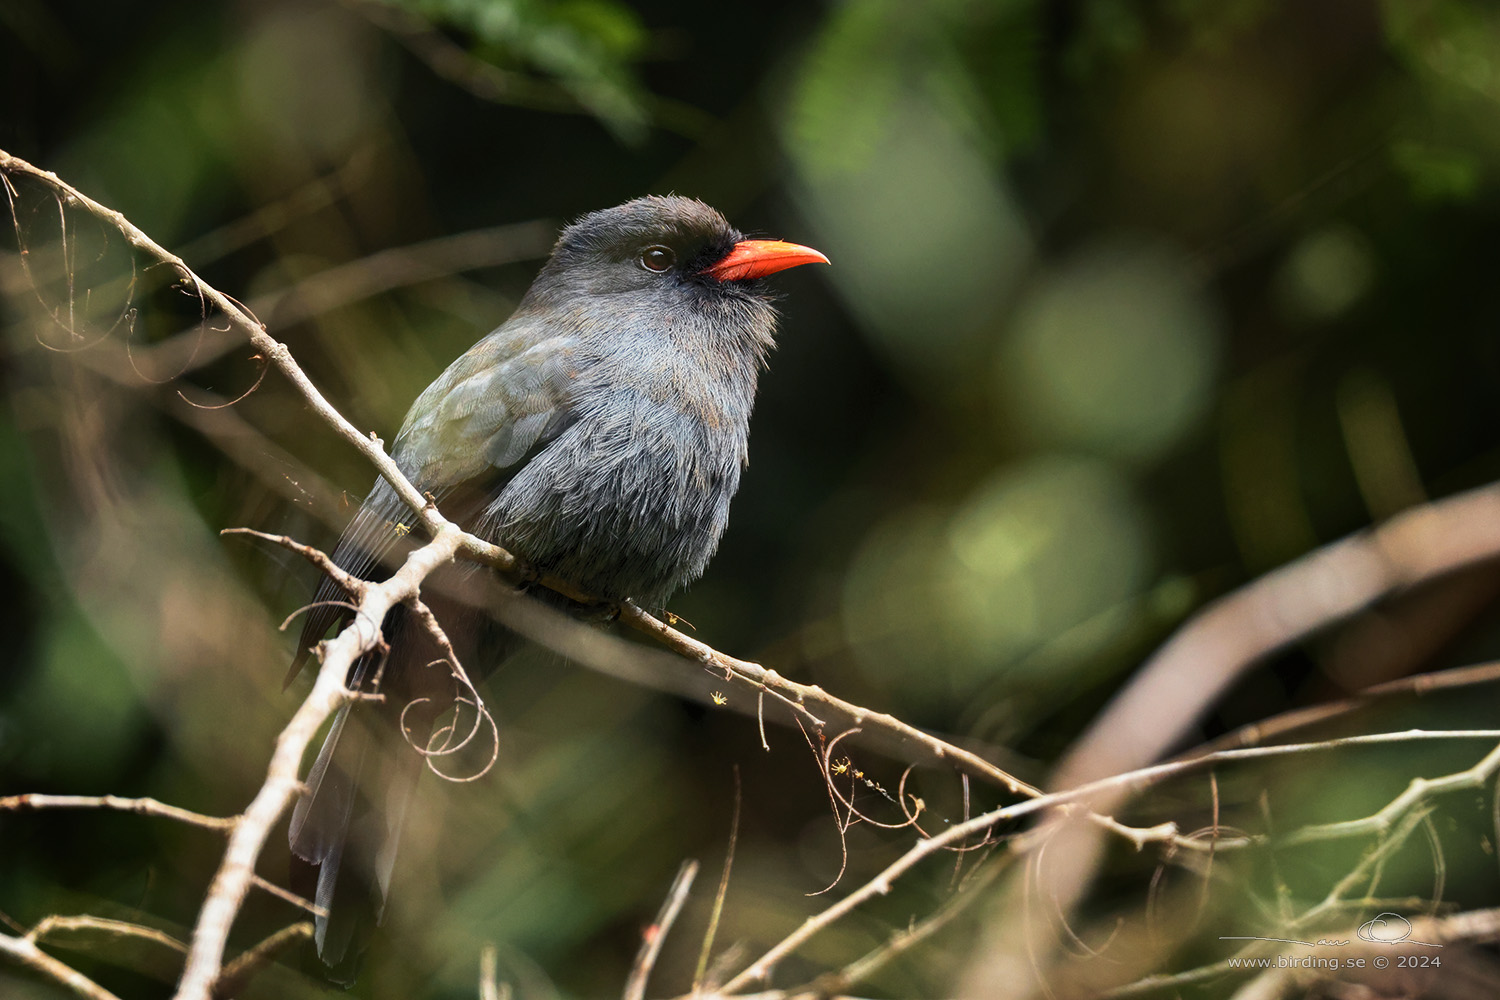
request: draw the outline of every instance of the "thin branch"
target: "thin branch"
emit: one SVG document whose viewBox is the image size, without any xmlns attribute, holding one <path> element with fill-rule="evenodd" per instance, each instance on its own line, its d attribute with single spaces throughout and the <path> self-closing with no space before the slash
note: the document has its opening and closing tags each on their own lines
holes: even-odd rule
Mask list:
<svg viewBox="0 0 1500 1000">
<path fill-rule="evenodd" d="M 0 811 L 16 811 L 50 809 L 104 809 L 121 811 L 169 819 L 204 828 L 222 831 L 232 830 L 237 822 L 237 817 L 214 817 L 190 811 L 149 798 L 126 798 L 111 796 L 52 795 L 29 793 L 0 798 Z"/>
<path fill-rule="evenodd" d="M 692 991 L 696 994 L 703 988 L 730 881 L 738 837 L 742 794 L 739 770 L 737 764 L 734 769 L 734 803 L 728 842 L 720 879 L 701 946 L 698 963 L 694 975 Z"/>
<path fill-rule="evenodd" d="M 1298 931 L 1314 926 L 1322 917 L 1343 907 L 1348 897 L 1360 883 L 1368 881 L 1364 896 L 1373 895 L 1385 864 L 1406 842 L 1417 827 L 1429 818 L 1431 811 L 1414 811 L 1399 823 L 1345 875 L 1339 879 L 1320 902 L 1312 906 L 1294 919 L 1287 922 L 1288 929 Z"/>
<path fill-rule="evenodd" d="M 1434 796 L 1454 791 L 1482 787 L 1500 770 L 1500 745 L 1471 768 L 1434 779 L 1415 777 L 1402 793 L 1377 812 L 1361 819 L 1300 828 L 1280 838 L 1282 843 L 1292 845 L 1370 834 L 1384 834 L 1408 810 Z"/>
<path fill-rule="evenodd" d="M 685 903 L 699 867 L 696 860 L 686 860 L 680 867 L 666 897 L 653 922 L 643 933 L 641 946 L 631 969 L 623 994 L 623 1000 L 643 1000 L 648 979 L 658 957 L 666 937 Z"/>
<path fill-rule="evenodd" d="M 815 708 L 846 717 L 856 726 L 878 728 L 894 738 L 916 744 L 937 760 L 949 762 L 1003 787 L 1015 794 L 1034 796 L 1041 794 L 1039 789 L 1011 775 L 977 755 L 932 736 L 888 714 L 875 712 L 831 695 L 818 686 L 796 683 L 761 665 L 729 656 L 667 625 L 628 601 L 622 606 L 620 622 L 654 638 L 666 648 L 772 694 L 822 730 L 826 722 L 810 710 Z M 553 582 L 544 578 L 543 583 L 551 588 Z"/>
<path fill-rule="evenodd" d="M 1403 697 L 1421 697 L 1437 691 L 1500 681 L 1500 662 L 1490 662 L 1403 677 L 1372 686 L 1347 698 L 1333 702 L 1296 709 L 1236 729 L 1185 755 L 1191 756 L 1199 752 L 1259 745 L 1291 732 L 1336 718 L 1387 700 Z"/>
<path fill-rule="evenodd" d="M 43 952 L 30 937 L 15 937 L 0 933 L 0 952 L 8 956 L 21 965 L 69 989 L 87 1000 L 121 1000 L 118 996 L 59 960 Z"/>
<path fill-rule="evenodd" d="M 284 535 L 275 535 L 244 527 L 221 529 L 220 535 L 247 536 L 270 542 L 302 556 L 338 583 L 345 592 L 355 597 L 360 596 L 368 586 L 368 582 L 347 572 L 322 551 Z"/>
<path fill-rule="evenodd" d="M 1395 590 L 1500 556 L 1500 484 L 1491 484 L 1410 510 L 1374 528 L 1330 544 L 1207 606 L 1160 648 L 1076 744 L 1058 771 L 1056 783 L 1061 787 L 1156 759 L 1240 676 L 1263 657 L 1355 613 Z M 1138 719 L 1154 719 L 1151 726 L 1138 725 Z"/>
<path fill-rule="evenodd" d="M 945 927 L 983 893 L 1009 865 L 1012 856 L 1002 856 L 980 869 L 974 877 L 968 879 L 931 914 L 911 927 L 895 933 L 884 943 L 836 973 L 822 977 L 804 989 L 808 993 L 825 994 L 844 991 L 867 980 L 895 959 L 930 938 Z M 805 991 L 794 989 L 793 994 Z"/>
<path fill-rule="evenodd" d="M 225 964 L 212 990 L 214 1000 L 236 997 L 258 972 L 287 950 L 303 941 L 312 939 L 314 932 L 314 924 L 303 921 L 289 926 L 273 934 Z"/>
<path fill-rule="evenodd" d="M 149 942 L 179 954 L 187 954 L 187 945 L 180 940 L 159 929 L 129 922 L 85 915 L 74 915 L 66 916 L 55 915 L 42 918 L 25 937 L 39 942 L 51 936 L 84 931 L 95 931 L 115 937 L 132 938 Z"/>
<path fill-rule="evenodd" d="M 721 992 L 727 995 L 766 978 L 779 961 L 869 899 L 888 893 L 895 881 L 922 859 L 966 838 L 1061 805 L 1105 796 L 1114 801 L 1169 777 L 1224 762 L 1306 754 L 1354 746 L 1386 745 L 1432 739 L 1500 739 L 1500 730 L 1429 731 L 1412 730 L 1403 732 L 1370 734 L 1310 743 L 1222 751 L 1189 760 L 1171 762 L 1108 777 L 1088 784 L 1002 807 L 963 823 L 954 825 L 935 837 L 925 838 L 850 895 L 808 919 L 725 985 Z M 1430 780 L 1420 779 L 1425 795 L 1479 784 L 1500 765 L 1500 744 L 1475 766 L 1457 774 Z M 1366 819 L 1305 829 L 1327 831 L 1320 839 L 1382 831 L 1389 826 L 1391 805 Z M 1395 801 L 1416 804 L 1410 789 Z"/>
<path fill-rule="evenodd" d="M 251 885 L 295 907 L 315 916 L 325 916 L 327 911 L 301 896 L 273 883 L 258 875 L 252 875 Z"/>
</svg>

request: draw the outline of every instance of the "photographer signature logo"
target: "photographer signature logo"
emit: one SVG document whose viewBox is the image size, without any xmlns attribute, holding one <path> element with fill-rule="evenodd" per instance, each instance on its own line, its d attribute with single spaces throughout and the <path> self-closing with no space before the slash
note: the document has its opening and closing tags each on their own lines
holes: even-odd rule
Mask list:
<svg viewBox="0 0 1500 1000">
<path fill-rule="evenodd" d="M 1392 945 L 1408 945 L 1432 948 L 1443 948 L 1441 944 L 1411 939 L 1412 925 L 1404 916 L 1390 912 L 1382 912 L 1359 926 L 1355 934 L 1360 940 L 1371 944 Z M 1350 939 L 1320 938 L 1314 941 L 1267 936 L 1220 936 L 1218 940 L 1262 941 L 1311 947 L 1327 946 L 1340 947 L 1350 944 Z"/>
</svg>

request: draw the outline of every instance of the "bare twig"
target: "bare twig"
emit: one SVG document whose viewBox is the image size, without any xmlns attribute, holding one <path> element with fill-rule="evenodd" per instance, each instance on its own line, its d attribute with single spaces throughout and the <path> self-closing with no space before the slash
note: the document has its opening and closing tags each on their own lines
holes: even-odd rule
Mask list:
<svg viewBox="0 0 1500 1000">
<path fill-rule="evenodd" d="M 1500 555 L 1500 484 L 1492 484 L 1408 511 L 1375 528 L 1340 540 L 1269 574 L 1205 608 L 1158 651 L 1076 745 L 1057 772 L 1058 787 L 1092 779 L 1123 767 L 1137 767 L 1159 757 L 1235 679 L 1261 658 L 1362 609 L 1393 591 Z"/>
<path fill-rule="evenodd" d="M 1484 786 L 1500 769 L 1500 745 L 1471 768 L 1434 779 L 1415 777 L 1402 793 L 1377 812 L 1361 819 L 1301 828 L 1280 838 L 1286 844 L 1300 844 L 1370 834 L 1384 834 L 1406 810 L 1436 795 Z"/>
<path fill-rule="evenodd" d="M 805 992 L 821 995 L 842 991 L 864 982 L 896 958 L 925 941 L 944 928 L 982 894 L 1009 865 L 1012 856 L 1003 856 L 978 869 L 972 878 L 968 879 L 932 913 L 909 928 L 893 933 L 886 942 L 837 972 L 820 978 L 813 984 L 791 993 Z"/>
<path fill-rule="evenodd" d="M 1310 743 L 1221 751 L 1188 760 L 1165 763 L 1104 778 L 1088 784 L 1002 807 L 917 842 L 911 849 L 850 895 L 808 919 L 730 981 L 720 991 L 728 994 L 765 979 L 780 960 L 867 900 L 888 892 L 895 880 L 926 857 L 994 827 L 1070 803 L 1083 803 L 1099 797 L 1117 801 L 1164 778 L 1224 762 L 1306 754 L 1354 746 L 1382 745 L 1432 739 L 1500 739 L 1500 730 L 1431 731 L 1411 730 L 1406 732 L 1370 734 Z M 1384 809 L 1365 819 L 1305 829 L 1315 831 L 1311 839 L 1326 839 L 1382 831 L 1389 827 L 1397 802 L 1407 809 L 1425 796 L 1481 784 L 1500 764 L 1500 745 L 1473 767 L 1439 779 L 1421 779 L 1421 795 L 1414 797 L 1409 790 Z"/>
<path fill-rule="evenodd" d="M 737 764 L 734 769 L 735 782 L 733 811 L 725 858 L 710 914 L 708 926 L 705 930 L 693 982 L 693 992 L 698 993 L 703 989 L 721 917 L 733 867 L 735 849 L 738 837 L 741 803 L 741 786 L 739 770 Z M 715 984 L 707 983 L 710 988 Z"/>
<path fill-rule="evenodd" d="M 1404 845 L 1416 828 L 1430 818 L 1430 810 L 1418 810 L 1410 813 L 1398 823 L 1353 868 L 1336 882 L 1323 899 L 1286 924 L 1290 930 L 1302 930 L 1313 926 L 1327 914 L 1335 912 L 1345 904 L 1348 897 L 1361 882 L 1370 882 L 1363 895 L 1373 896 L 1382 870 L 1387 860 Z"/>
<path fill-rule="evenodd" d="M 121 1000 L 116 995 L 66 964 L 42 951 L 30 937 L 15 937 L 0 933 L 0 952 L 22 965 L 70 990 L 87 1000 Z"/>
<path fill-rule="evenodd" d="M 826 721 L 812 712 L 814 708 L 848 719 L 857 726 L 878 728 L 894 738 L 916 745 L 936 760 L 945 761 L 1007 789 L 1014 794 L 1039 795 L 1040 790 L 970 752 L 932 736 L 888 714 L 874 712 L 831 695 L 818 686 L 796 683 L 761 665 L 729 656 L 675 629 L 628 602 L 622 608 L 620 622 L 656 639 L 667 648 L 761 690 L 769 692 L 821 730 Z"/>
<path fill-rule="evenodd" d="M 232 830 L 237 822 L 237 817 L 215 817 L 197 813 L 148 798 L 124 798 L 113 796 L 52 795 L 29 793 L 0 798 L 0 811 L 14 811 L 50 809 L 109 809 L 170 819 L 191 825 L 221 831 Z"/>
<path fill-rule="evenodd" d="M 623 1000 L 643 1000 L 648 979 L 658 957 L 666 937 L 685 903 L 699 868 L 697 860 L 688 860 L 681 865 L 665 899 L 653 922 L 643 933 L 641 945 L 631 969 L 623 995 Z"/>
<path fill-rule="evenodd" d="M 323 916 L 327 914 L 325 909 L 298 895 L 258 875 L 252 875 L 251 885 L 297 908 L 315 916 Z"/>
<path fill-rule="evenodd" d="M 284 535 L 274 535 L 243 527 L 221 529 L 220 535 L 249 536 L 273 543 L 300 555 L 319 568 L 336 582 L 349 594 L 354 597 L 361 596 L 367 587 L 367 581 L 348 573 L 322 551 Z"/>
<path fill-rule="evenodd" d="M 186 955 L 187 947 L 182 941 L 159 929 L 129 922 L 86 915 L 73 915 L 67 916 L 53 915 L 40 920 L 25 937 L 39 942 L 49 937 L 84 932 L 96 932 L 116 938 L 131 938 L 148 942 L 179 954 Z"/>
<path fill-rule="evenodd" d="M 1349 697 L 1338 701 L 1293 710 L 1236 729 L 1185 755 L 1192 756 L 1205 751 L 1260 745 L 1291 732 L 1336 718 L 1380 702 L 1404 696 L 1419 697 L 1438 691 L 1500 681 L 1500 662 L 1490 662 L 1404 677 L 1372 686 Z"/>
<path fill-rule="evenodd" d="M 314 932 L 314 924 L 303 921 L 289 926 L 271 935 L 226 964 L 213 987 L 212 995 L 216 999 L 237 996 L 248 982 L 263 968 L 285 951 L 303 941 L 312 939 Z"/>
</svg>

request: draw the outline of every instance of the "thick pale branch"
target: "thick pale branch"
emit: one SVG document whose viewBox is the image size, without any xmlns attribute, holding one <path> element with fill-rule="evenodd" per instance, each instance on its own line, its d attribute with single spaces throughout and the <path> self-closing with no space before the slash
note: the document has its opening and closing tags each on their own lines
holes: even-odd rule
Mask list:
<svg viewBox="0 0 1500 1000">
<path fill-rule="evenodd" d="M 210 886 L 193 935 L 192 947 L 176 997 L 180 1000 L 208 1000 L 219 974 L 229 930 L 253 879 L 255 864 L 270 832 L 302 788 L 298 776 L 303 756 L 322 724 L 351 695 L 344 682 L 351 665 L 380 640 L 376 625 L 395 604 L 417 594 L 422 579 L 455 556 L 462 534 L 452 527 L 439 532 L 431 542 L 413 551 L 402 566 L 386 581 L 368 586 L 359 604 L 360 612 L 340 634 L 322 645 L 323 661 L 311 692 L 278 738 L 265 781 L 231 835 L 224 859 Z"/>
</svg>

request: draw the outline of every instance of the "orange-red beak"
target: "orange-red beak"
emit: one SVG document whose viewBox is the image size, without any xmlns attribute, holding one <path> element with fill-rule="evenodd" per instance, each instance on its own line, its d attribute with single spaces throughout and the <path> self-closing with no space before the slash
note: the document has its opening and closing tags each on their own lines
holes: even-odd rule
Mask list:
<svg viewBox="0 0 1500 1000">
<path fill-rule="evenodd" d="M 737 243 L 722 260 L 704 269 L 703 273 L 722 281 L 744 280 L 762 277 L 786 269 L 810 263 L 830 263 L 825 255 L 806 246 L 774 240 L 746 240 Z"/>
</svg>

